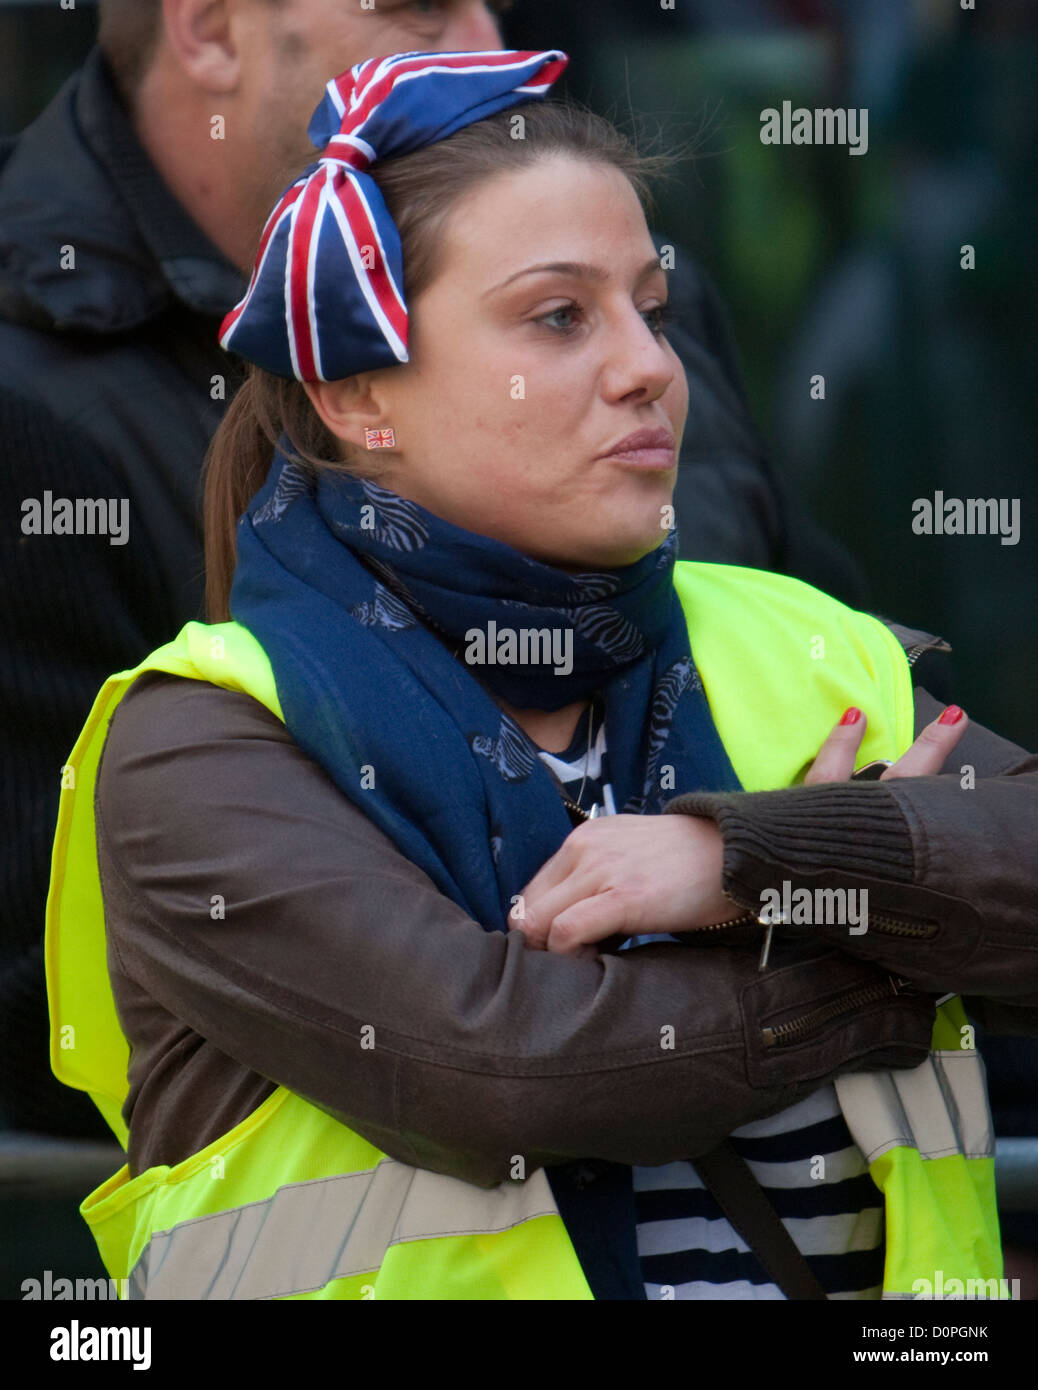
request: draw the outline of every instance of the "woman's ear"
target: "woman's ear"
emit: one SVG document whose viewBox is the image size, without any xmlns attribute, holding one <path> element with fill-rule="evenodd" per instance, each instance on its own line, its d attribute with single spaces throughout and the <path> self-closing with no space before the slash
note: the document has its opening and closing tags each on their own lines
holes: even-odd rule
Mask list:
<svg viewBox="0 0 1038 1390">
<path fill-rule="evenodd" d="M 333 436 L 363 451 L 366 447 L 366 430 L 382 430 L 391 428 L 385 408 L 372 390 L 371 373 L 361 373 L 333 382 L 303 382 L 304 388 L 317 414 Z"/>
</svg>

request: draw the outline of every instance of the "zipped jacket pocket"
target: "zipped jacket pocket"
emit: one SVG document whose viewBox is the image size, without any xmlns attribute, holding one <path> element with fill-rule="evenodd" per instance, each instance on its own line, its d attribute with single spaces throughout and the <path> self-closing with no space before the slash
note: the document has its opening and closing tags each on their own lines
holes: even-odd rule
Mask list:
<svg viewBox="0 0 1038 1390">
<path fill-rule="evenodd" d="M 767 1048 L 803 1041 L 815 1032 L 844 1015 L 859 1010 L 865 1005 L 891 995 L 902 993 L 906 982 L 888 974 L 886 980 L 854 988 L 823 1004 L 781 1024 L 763 1027 L 761 1033 L 763 1044 Z"/>
<path fill-rule="evenodd" d="M 806 1081 L 850 1071 L 909 1068 L 922 1064 L 928 1053 L 936 1013 L 933 999 L 910 982 L 871 963 L 855 960 L 841 951 L 829 950 L 788 965 L 770 969 L 742 991 L 748 1071 L 752 1084 L 761 1086 Z"/>
</svg>

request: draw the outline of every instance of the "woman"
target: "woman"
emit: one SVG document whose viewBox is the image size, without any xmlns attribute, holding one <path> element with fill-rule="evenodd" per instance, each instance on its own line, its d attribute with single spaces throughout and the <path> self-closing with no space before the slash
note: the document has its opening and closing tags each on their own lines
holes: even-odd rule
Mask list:
<svg viewBox="0 0 1038 1390">
<path fill-rule="evenodd" d="M 540 100 L 565 65 L 564 54 L 402 55 L 362 65 L 332 83 L 310 129 L 324 159 L 286 192 L 266 227 L 249 293 L 225 323 L 223 342 L 258 365 L 213 442 L 207 493 L 207 558 L 211 617 L 105 687 L 74 754 L 59 829 L 49 923 L 56 1071 L 91 1093 L 129 1149 L 129 1165 L 83 1204 L 110 1271 L 141 1297 L 911 1297 L 919 1281 L 1001 1276 L 983 1074 L 955 990 L 985 995 L 1033 1031 L 1038 975 L 1029 918 L 1035 768 L 1020 751 L 917 694 L 903 650 L 888 628 L 794 581 L 753 571 L 676 564 L 668 510 L 688 402 L 683 376 L 663 332 L 668 290 L 639 202 L 645 166 L 608 124 Z M 746 1247 L 747 1157 L 784 1217 Z M 954 746 L 975 765 L 975 787 L 935 775 Z M 782 930 L 760 952 L 769 893 L 786 905 Z M 803 884 L 829 892 L 827 911 L 788 909 Z M 849 782 L 855 763 L 891 762 L 878 783 Z"/>
</svg>

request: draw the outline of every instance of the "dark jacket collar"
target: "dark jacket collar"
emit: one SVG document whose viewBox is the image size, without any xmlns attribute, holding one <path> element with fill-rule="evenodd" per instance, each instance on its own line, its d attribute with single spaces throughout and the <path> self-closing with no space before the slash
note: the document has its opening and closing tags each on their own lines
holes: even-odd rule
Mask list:
<svg viewBox="0 0 1038 1390">
<path fill-rule="evenodd" d="M 12 144 L 0 173 L 0 314 L 58 328 L 103 333 L 122 333 L 145 323 L 179 301 L 198 313 L 222 317 L 244 293 L 246 278 L 210 241 L 165 185 L 136 136 L 101 53 L 96 47 L 35 122 Z M 75 270 L 61 269 L 62 247 L 75 248 Z"/>
</svg>

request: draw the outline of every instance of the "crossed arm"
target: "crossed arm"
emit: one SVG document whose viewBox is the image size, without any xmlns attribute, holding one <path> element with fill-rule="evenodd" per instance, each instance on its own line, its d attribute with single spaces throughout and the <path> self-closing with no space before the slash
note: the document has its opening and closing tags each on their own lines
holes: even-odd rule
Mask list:
<svg viewBox="0 0 1038 1390">
<path fill-rule="evenodd" d="M 170 677 L 148 677 L 130 692 L 114 719 L 98 788 L 98 835 L 116 1001 L 135 1047 L 129 1123 L 143 1161 L 175 1162 L 198 1148 L 213 1115 L 191 1086 L 192 1068 L 206 1066 L 210 1093 L 240 1095 L 244 1113 L 220 1112 L 220 1133 L 245 1116 L 277 1083 L 291 1088 L 402 1161 L 487 1185 L 506 1179 L 518 1153 L 533 1167 L 582 1156 L 649 1165 L 702 1155 L 740 1124 L 779 1111 L 843 1071 L 915 1066 L 926 1054 L 934 1008 L 925 994 L 892 996 L 837 1020 L 779 1060 L 763 1045 L 762 1028 L 773 1019 L 885 977 L 888 960 L 853 959 L 846 940 L 779 940 L 768 973 L 758 974 L 756 949 L 651 947 L 579 960 L 529 948 L 521 933 L 485 931 L 437 891 L 298 749 L 280 722 L 247 697 Z M 730 836 L 722 817 L 738 815 L 739 797 L 716 798 L 694 814 L 715 816 L 724 838 L 726 885 L 740 887 L 752 857 L 729 861 L 729 845 L 773 822 L 753 814 L 760 798 L 860 793 L 872 799 L 888 862 L 869 865 L 869 883 L 928 893 L 921 836 L 911 811 L 890 795 L 942 783 L 962 797 L 957 778 L 924 777 L 909 782 L 797 788 L 789 792 L 747 794 L 739 830 Z M 1014 818 L 1032 775 L 1005 769 L 1021 752 L 975 726 L 967 735 L 990 818 L 983 840 L 1002 839 L 1013 856 Z M 1020 932 L 1008 994 L 1023 1002 L 1038 989 L 1032 938 Z M 960 866 L 945 899 L 973 918 L 988 883 Z M 983 929 L 1014 930 L 1014 898 Z M 214 894 L 227 905 L 220 921 L 209 914 Z M 795 842 L 788 807 L 777 820 Z"/>
</svg>

